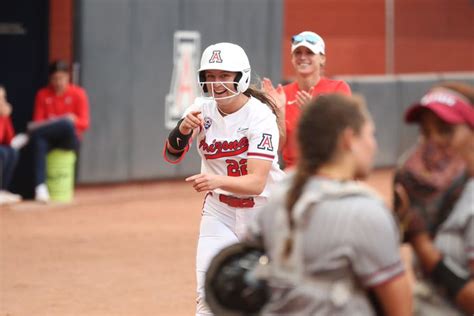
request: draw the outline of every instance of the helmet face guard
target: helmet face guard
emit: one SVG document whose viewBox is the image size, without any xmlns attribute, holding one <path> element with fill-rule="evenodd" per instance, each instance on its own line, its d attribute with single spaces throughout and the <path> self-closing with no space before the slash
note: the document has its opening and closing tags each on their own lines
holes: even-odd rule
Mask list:
<svg viewBox="0 0 474 316">
<path fill-rule="evenodd" d="M 211 82 L 207 81 L 200 81 L 199 84 L 202 90 L 206 93 L 207 97 L 217 100 L 222 100 L 232 98 L 240 94 L 238 90 L 238 82 L 234 81 L 215 81 Z M 225 90 L 224 92 L 229 92 L 232 94 L 220 97 L 219 94 L 222 94 L 222 92 L 218 93 L 217 94 L 216 90 L 221 90 L 222 86 Z M 235 86 L 234 90 L 228 87 L 230 86 Z"/>
<path fill-rule="evenodd" d="M 198 81 L 202 91 L 206 96 L 217 100 L 231 98 L 240 94 L 246 91 L 250 84 L 250 80 L 251 70 L 248 58 L 245 52 L 240 46 L 230 43 L 217 43 L 206 48 L 202 55 L 200 67 L 198 74 Z M 234 82 L 207 82 L 205 76 L 205 70 L 219 70 L 232 72 L 236 72 L 237 74 Z M 223 97 L 219 97 L 215 92 L 216 88 L 220 84 L 225 87 L 227 91 L 231 91 L 232 95 Z M 230 83 L 234 83 L 235 92 L 224 85 Z M 212 87 L 212 91 L 208 91 L 208 87 Z"/>
</svg>

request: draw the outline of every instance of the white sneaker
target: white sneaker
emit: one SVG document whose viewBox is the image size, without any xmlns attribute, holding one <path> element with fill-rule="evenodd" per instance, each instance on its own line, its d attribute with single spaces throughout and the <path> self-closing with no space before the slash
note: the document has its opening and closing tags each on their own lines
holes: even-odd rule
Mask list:
<svg viewBox="0 0 474 316">
<path fill-rule="evenodd" d="M 28 142 L 29 141 L 29 137 L 28 135 L 24 133 L 20 133 L 13 137 L 10 143 L 10 146 L 13 148 L 18 150 L 25 146 Z"/>
<path fill-rule="evenodd" d="M 49 192 L 47 187 L 45 183 L 42 183 L 35 188 L 35 200 L 39 202 L 48 203 L 50 200 Z"/>
<path fill-rule="evenodd" d="M 4 205 L 9 203 L 8 200 L 7 196 L 3 194 L 0 191 L 0 205 Z"/>
<path fill-rule="evenodd" d="M 0 190 L 0 205 L 4 204 L 8 204 L 20 202 L 22 199 L 20 195 L 14 194 L 10 192 L 4 190 Z"/>
</svg>

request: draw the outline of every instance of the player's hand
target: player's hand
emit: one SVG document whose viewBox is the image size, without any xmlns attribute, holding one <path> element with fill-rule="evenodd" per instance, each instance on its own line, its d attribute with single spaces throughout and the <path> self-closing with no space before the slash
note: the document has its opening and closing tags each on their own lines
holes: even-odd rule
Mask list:
<svg viewBox="0 0 474 316">
<path fill-rule="evenodd" d="M 65 115 L 65 118 L 70 120 L 73 124 L 75 123 L 77 119 L 76 115 L 72 113 L 69 113 Z"/>
<path fill-rule="evenodd" d="M 275 88 L 272 83 L 270 79 L 266 78 L 263 78 L 262 83 L 262 90 L 266 93 L 274 100 L 276 107 L 276 111 L 280 114 L 285 114 L 286 98 L 282 85 L 280 84 Z"/>
<path fill-rule="evenodd" d="M 301 90 L 297 91 L 296 96 L 296 102 L 299 107 L 302 107 L 311 101 L 313 97 L 312 96 L 312 89 L 314 88 L 311 88 L 309 92 Z"/>
<path fill-rule="evenodd" d="M 179 130 L 182 134 L 187 135 L 191 133 L 195 128 L 203 127 L 203 121 L 202 116 L 200 111 L 192 111 L 186 115 L 184 119 L 181 123 L 179 127 Z"/>
<path fill-rule="evenodd" d="M 190 182 L 193 184 L 193 188 L 198 192 L 203 192 L 213 190 L 218 188 L 222 185 L 222 181 L 221 180 L 222 176 L 210 174 L 196 174 L 185 179 L 186 182 Z"/>
<path fill-rule="evenodd" d="M 426 232 L 427 228 L 426 222 L 422 215 L 415 208 L 411 207 L 410 199 L 405 189 L 402 185 L 397 183 L 394 188 L 394 210 L 399 222 L 400 229 L 404 242 L 408 242 L 421 233 Z"/>
</svg>

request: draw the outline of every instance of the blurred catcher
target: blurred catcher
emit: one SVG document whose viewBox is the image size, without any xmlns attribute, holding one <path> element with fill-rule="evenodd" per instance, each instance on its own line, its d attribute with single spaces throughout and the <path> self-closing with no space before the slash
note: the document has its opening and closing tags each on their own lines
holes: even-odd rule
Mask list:
<svg viewBox="0 0 474 316">
<path fill-rule="evenodd" d="M 421 269 L 415 288 L 415 315 L 460 315 L 464 312 L 470 314 L 474 313 L 474 152 L 474 87 L 459 83 L 445 83 L 431 89 L 422 99 L 407 110 L 405 117 L 407 122 L 419 123 L 422 136 L 421 142 L 411 151 L 400 165 L 396 173 L 394 187 L 394 208 L 399 221 L 404 241 L 409 242 L 413 248 L 419 264 L 415 266 Z"/>
</svg>

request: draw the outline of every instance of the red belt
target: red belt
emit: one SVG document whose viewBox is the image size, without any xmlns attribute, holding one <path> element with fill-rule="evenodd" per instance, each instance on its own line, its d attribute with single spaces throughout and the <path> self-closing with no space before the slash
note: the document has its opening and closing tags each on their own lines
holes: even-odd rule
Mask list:
<svg viewBox="0 0 474 316">
<path fill-rule="evenodd" d="M 241 208 L 250 208 L 254 207 L 255 203 L 253 197 L 247 198 L 239 198 L 237 197 L 220 194 L 219 195 L 219 201 L 228 205 L 232 207 Z"/>
</svg>

